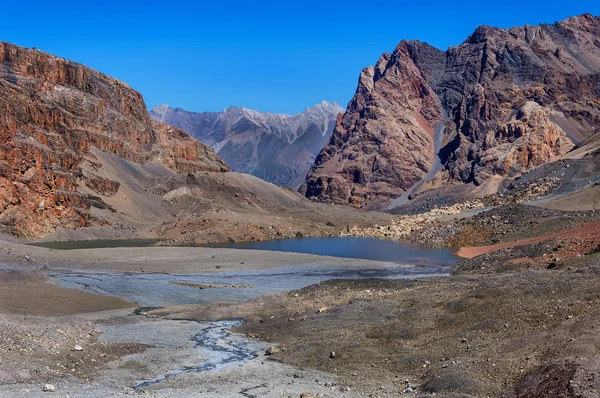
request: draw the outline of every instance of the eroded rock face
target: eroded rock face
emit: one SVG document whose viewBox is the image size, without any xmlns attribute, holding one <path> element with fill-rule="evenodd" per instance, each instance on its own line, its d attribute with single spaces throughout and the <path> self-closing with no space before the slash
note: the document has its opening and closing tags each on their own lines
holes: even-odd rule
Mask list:
<svg viewBox="0 0 600 398">
<path fill-rule="evenodd" d="M 213 147 L 234 171 L 251 174 L 264 180 L 286 187 L 297 188 L 304 182 L 306 175 L 316 156 L 331 136 L 337 117 L 344 110 L 336 104 L 324 101 L 298 114 L 290 115 L 264 113 L 244 108 L 230 107 L 221 112 L 209 112 L 197 113 L 162 105 L 149 111 L 152 118 L 178 127 L 186 131 L 192 136 Z"/>
<path fill-rule="evenodd" d="M 460 183 L 470 184 L 474 187 L 504 178 L 516 176 L 564 155 L 576 144 L 600 132 L 600 18 L 584 14 L 554 24 L 503 29 L 480 26 L 461 46 L 449 48 L 445 53 L 418 42 L 401 42 L 392 56 L 384 54 L 377 65 L 385 65 L 382 75 L 380 66 L 363 71 L 356 94 L 347 111 L 337 124 L 333 137 L 320 154 L 307 180 L 306 197 L 363 207 L 381 206 L 387 199 L 398 196 L 430 172 L 425 189 Z M 432 171 L 435 157 L 432 143 L 425 133 L 434 128 L 444 118 L 444 129 L 439 157 L 443 167 Z M 428 126 L 421 122 L 415 115 L 423 117 Z M 380 168 L 381 162 L 393 166 Z M 390 151 L 390 142 L 396 143 Z"/>
<path fill-rule="evenodd" d="M 444 63 L 444 53 L 423 43 L 402 41 L 392 54 L 384 54 L 374 67 L 365 68 L 361 73 L 356 93 L 343 116 L 339 119 L 331 139 L 319 155 L 308 177 L 305 191 L 306 197 L 359 207 L 379 204 L 399 195 L 421 179 L 434 165 L 434 133 L 442 118 L 442 109 L 436 94 L 428 82 Z M 422 61 L 432 66 L 423 72 L 417 65 Z"/>
<path fill-rule="evenodd" d="M 221 159 L 209 148 L 186 135 L 183 131 L 151 120 L 141 95 L 125 84 L 82 65 L 32 49 L 28 49 L 0 42 L 0 184 L 0 230 L 32 239 L 48 233 L 59 227 L 71 229 L 89 225 L 95 221 L 89 212 L 92 206 L 103 206 L 101 197 L 82 192 L 82 185 L 99 195 L 115 195 L 119 185 L 103 177 L 101 165 L 97 164 L 97 174 L 84 176 L 80 165 L 84 159 L 94 160 L 89 150 L 94 147 L 134 162 L 143 163 L 151 161 L 161 162 L 176 171 L 218 171 L 227 169 Z"/>
<path fill-rule="evenodd" d="M 584 15 L 551 25 L 531 26 L 508 29 L 480 27 L 460 46 L 448 50 L 446 72 L 437 89 L 445 108 L 452 117 L 446 125 L 445 146 L 442 151 L 447 175 L 441 177 L 446 181 L 482 184 L 493 175 L 514 176 L 556 159 L 567 152 L 576 144 L 600 130 L 600 18 Z"/>
</svg>

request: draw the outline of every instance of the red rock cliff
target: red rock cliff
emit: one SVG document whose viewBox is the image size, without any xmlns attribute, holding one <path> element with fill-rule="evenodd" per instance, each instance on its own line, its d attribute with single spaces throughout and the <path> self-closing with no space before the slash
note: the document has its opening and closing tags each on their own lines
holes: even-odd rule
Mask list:
<svg viewBox="0 0 600 398">
<path fill-rule="evenodd" d="M 137 163 L 157 161 L 176 171 L 184 172 L 207 171 L 226 171 L 226 167 L 220 158 L 209 148 L 178 129 L 151 120 L 141 95 L 123 83 L 84 66 L 49 54 L 0 42 L 0 226 L 3 231 L 31 238 L 49 233 L 58 227 L 75 228 L 89 225 L 94 221 L 90 215 L 90 207 L 95 204 L 102 206 L 100 198 L 82 194 L 78 187 L 81 182 L 104 193 L 118 190 L 118 186 L 99 176 L 83 176 L 80 165 L 84 158 L 91 157 L 90 148 L 94 147 Z"/>
</svg>

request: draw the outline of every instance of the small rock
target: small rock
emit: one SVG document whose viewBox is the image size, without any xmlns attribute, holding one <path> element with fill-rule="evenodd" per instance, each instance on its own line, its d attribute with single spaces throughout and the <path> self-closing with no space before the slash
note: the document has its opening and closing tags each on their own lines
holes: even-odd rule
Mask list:
<svg viewBox="0 0 600 398">
<path fill-rule="evenodd" d="M 327 311 L 327 307 L 323 307 L 319 309 L 318 308 L 317 313 L 322 313 Z"/>
<path fill-rule="evenodd" d="M 271 355 L 280 351 L 278 347 L 274 346 L 269 346 L 265 351 L 265 355 Z"/>
<path fill-rule="evenodd" d="M 301 373 L 295 373 L 293 376 L 293 378 L 298 379 L 304 378 L 304 375 Z"/>
<path fill-rule="evenodd" d="M 51 384 L 45 384 L 42 390 L 45 392 L 55 392 L 56 390 L 55 386 Z"/>
<path fill-rule="evenodd" d="M 83 351 L 83 347 L 79 345 L 75 345 L 74 348 L 75 351 Z"/>
<path fill-rule="evenodd" d="M 329 355 L 329 358 L 334 359 L 336 354 L 334 351 L 331 351 Z"/>
<path fill-rule="evenodd" d="M 403 391 L 406 393 L 410 393 L 414 392 L 414 389 L 412 387 L 408 387 Z"/>
</svg>

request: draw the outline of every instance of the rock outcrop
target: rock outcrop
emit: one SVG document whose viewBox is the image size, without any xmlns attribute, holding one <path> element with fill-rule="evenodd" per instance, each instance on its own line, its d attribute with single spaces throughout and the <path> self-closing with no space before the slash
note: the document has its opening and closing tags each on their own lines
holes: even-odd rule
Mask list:
<svg viewBox="0 0 600 398">
<path fill-rule="evenodd" d="M 305 181 L 306 175 L 316 156 L 330 138 L 337 116 L 344 110 L 336 104 L 331 104 L 324 101 L 298 114 L 290 115 L 264 113 L 244 108 L 230 107 L 221 112 L 209 112 L 197 113 L 162 105 L 151 110 L 150 115 L 156 120 L 176 126 L 186 131 L 192 136 L 213 147 L 216 151 L 234 171 L 251 174 L 264 180 L 286 187 L 297 188 Z"/>
<path fill-rule="evenodd" d="M 331 139 L 318 156 L 303 190 L 307 197 L 360 207 L 376 206 L 398 196 L 424 177 L 435 163 L 434 142 L 435 131 L 443 116 L 443 112 L 436 94 L 429 83 L 443 65 L 444 55 L 441 51 L 422 43 L 402 41 L 391 55 L 384 54 L 374 67 L 365 68 L 361 73 L 356 93 L 343 116 L 339 119 Z M 432 66 L 428 73 L 423 73 L 419 66 L 422 61 Z"/>
<path fill-rule="evenodd" d="M 141 95 L 125 84 L 82 65 L 33 49 L 28 49 L 0 42 L 0 205 L 0 230 L 27 238 L 35 238 L 50 233 L 59 227 L 71 229 L 102 222 L 91 215 L 91 207 L 106 208 L 99 195 L 113 195 L 119 190 L 119 184 L 102 176 L 102 164 L 96 161 L 91 149 L 96 148 L 136 163 L 158 162 L 178 172 L 224 171 L 228 168 L 213 150 L 176 128 L 151 120 Z M 91 163 L 93 172 L 83 173 L 82 166 L 83 161 Z"/>
<path fill-rule="evenodd" d="M 350 204 L 358 207 L 381 206 L 385 200 L 401 194 L 423 177 L 429 180 L 420 190 L 456 184 L 470 184 L 474 187 L 497 183 L 499 179 L 516 176 L 559 158 L 600 131 L 600 18 L 586 14 L 549 25 L 530 26 L 502 29 L 484 26 L 479 28 L 462 44 L 442 52 L 420 42 L 401 42 L 391 57 L 384 54 L 377 64 L 386 66 L 363 70 L 357 91 L 347 111 L 339 122 L 332 138 L 320 154 L 307 179 L 306 196 L 319 200 Z M 443 119 L 443 134 L 439 151 L 424 137 L 427 130 L 417 128 L 415 111 L 435 130 L 436 123 Z M 389 151 L 385 143 L 395 140 L 403 148 L 399 151 Z M 361 163 L 368 159 L 377 159 L 367 172 Z M 437 153 L 441 165 L 440 170 L 436 170 L 433 151 Z M 395 164 L 383 173 L 380 163 Z M 365 141 L 373 141 L 377 145 L 363 146 Z M 396 178 L 389 170 L 401 170 Z M 373 139 L 384 134 L 386 139 Z"/>
</svg>

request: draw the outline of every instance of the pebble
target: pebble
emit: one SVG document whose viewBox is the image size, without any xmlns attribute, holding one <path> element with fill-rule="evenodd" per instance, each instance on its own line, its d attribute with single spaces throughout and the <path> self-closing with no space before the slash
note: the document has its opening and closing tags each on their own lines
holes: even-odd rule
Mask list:
<svg viewBox="0 0 600 398">
<path fill-rule="evenodd" d="M 329 358 L 334 359 L 336 354 L 334 351 L 331 351 L 329 355 Z"/>
<path fill-rule="evenodd" d="M 265 351 L 265 355 L 271 355 L 280 351 L 278 347 L 273 346 L 269 346 Z"/>
<path fill-rule="evenodd" d="M 83 351 L 83 347 L 79 345 L 75 345 L 74 348 L 75 351 Z"/>
<path fill-rule="evenodd" d="M 51 384 L 45 384 L 42 390 L 45 392 L 55 392 L 56 390 L 55 386 Z"/>
</svg>

